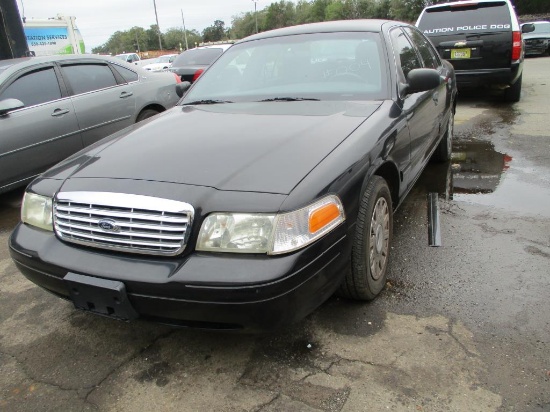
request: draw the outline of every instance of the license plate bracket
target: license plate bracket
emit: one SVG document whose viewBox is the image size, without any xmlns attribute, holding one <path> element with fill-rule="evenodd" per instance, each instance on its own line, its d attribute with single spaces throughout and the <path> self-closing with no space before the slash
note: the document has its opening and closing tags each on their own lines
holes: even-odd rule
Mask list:
<svg viewBox="0 0 550 412">
<path fill-rule="evenodd" d="M 451 49 L 451 59 L 467 59 L 471 58 L 471 49 L 469 48 L 463 48 L 461 49 Z"/>
<path fill-rule="evenodd" d="M 122 320 L 130 320 L 138 318 L 138 314 L 132 306 L 127 295 L 125 286 L 123 282 L 103 279 L 77 274 L 69 272 L 63 279 L 65 281 L 75 308 L 92 312 L 97 314 Z"/>
</svg>

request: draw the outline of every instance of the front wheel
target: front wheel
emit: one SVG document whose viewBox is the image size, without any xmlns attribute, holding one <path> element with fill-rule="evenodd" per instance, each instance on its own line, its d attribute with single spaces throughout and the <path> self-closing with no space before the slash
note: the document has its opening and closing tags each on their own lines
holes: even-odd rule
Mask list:
<svg viewBox="0 0 550 412">
<path fill-rule="evenodd" d="M 360 203 L 352 250 L 351 262 L 352 268 L 351 272 L 347 274 L 339 290 L 339 294 L 345 297 L 358 300 L 373 300 L 382 290 L 386 283 L 386 274 L 389 257 L 393 226 L 393 213 L 391 196 L 389 188 L 385 180 L 378 176 L 373 176 L 367 186 Z"/>
</svg>

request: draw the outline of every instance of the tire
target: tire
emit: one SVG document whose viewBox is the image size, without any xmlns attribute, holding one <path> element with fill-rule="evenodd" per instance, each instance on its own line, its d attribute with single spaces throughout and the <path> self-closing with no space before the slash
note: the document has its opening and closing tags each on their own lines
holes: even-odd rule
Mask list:
<svg viewBox="0 0 550 412">
<path fill-rule="evenodd" d="M 136 119 L 136 123 L 139 122 L 156 115 L 161 112 L 153 109 L 146 109 L 142 111 L 141 111 L 137 117 Z"/>
<path fill-rule="evenodd" d="M 386 275 L 392 237 L 393 223 L 393 214 L 390 190 L 385 180 L 378 176 L 373 176 L 367 186 L 360 202 L 351 255 L 351 271 L 347 273 L 339 290 L 339 294 L 344 297 L 357 300 L 368 301 L 373 300 L 382 290 L 386 283 Z"/>
<path fill-rule="evenodd" d="M 507 89 L 505 90 L 504 99 L 507 102 L 513 103 L 521 101 L 520 100 L 521 91 L 522 85 L 522 74 L 521 74 L 516 82 Z"/>
<path fill-rule="evenodd" d="M 432 160 L 436 162 L 441 162 L 441 163 L 449 161 L 451 159 L 452 149 L 452 145 L 454 130 L 454 107 L 451 111 L 450 116 L 445 134 L 438 145 L 432 156 Z"/>
</svg>

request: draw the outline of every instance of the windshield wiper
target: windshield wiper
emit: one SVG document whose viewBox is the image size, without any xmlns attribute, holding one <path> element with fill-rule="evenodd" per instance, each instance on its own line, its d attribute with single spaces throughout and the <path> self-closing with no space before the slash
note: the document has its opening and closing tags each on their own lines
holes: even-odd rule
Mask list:
<svg viewBox="0 0 550 412">
<path fill-rule="evenodd" d="M 276 97 L 274 98 L 270 98 L 262 100 L 259 101 L 262 102 L 267 102 L 286 101 L 319 101 L 319 99 L 311 98 L 291 97 Z"/>
<path fill-rule="evenodd" d="M 191 105 L 206 105 L 215 104 L 230 103 L 234 103 L 231 101 L 221 100 L 205 99 L 203 100 L 199 100 L 187 103 L 182 104 L 182 106 Z"/>
</svg>

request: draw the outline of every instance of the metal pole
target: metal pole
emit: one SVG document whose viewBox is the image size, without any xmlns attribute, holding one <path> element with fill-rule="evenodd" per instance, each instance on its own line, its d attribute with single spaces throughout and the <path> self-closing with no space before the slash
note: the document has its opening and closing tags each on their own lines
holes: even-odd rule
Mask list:
<svg viewBox="0 0 550 412">
<path fill-rule="evenodd" d="M 157 29 L 158 30 L 159 48 L 161 50 L 162 50 L 161 35 L 160 27 L 158 22 L 158 18 L 156 6 L 156 0 L 153 0 L 155 13 Z"/>
<path fill-rule="evenodd" d="M 184 10 L 180 9 L 181 11 L 182 19 L 183 29 L 185 45 L 185 49 L 187 50 L 188 48 L 188 43 L 186 33 L 185 23 L 184 20 L 183 11 Z"/>
<path fill-rule="evenodd" d="M 258 33 L 258 27 L 257 10 L 257 1 L 259 0 L 251 0 L 254 2 L 255 14 L 255 25 L 256 33 Z"/>
</svg>

